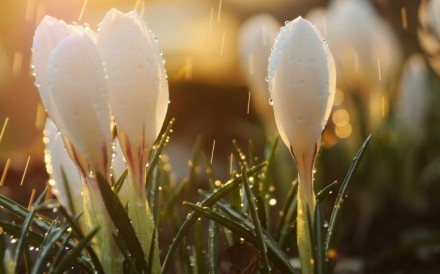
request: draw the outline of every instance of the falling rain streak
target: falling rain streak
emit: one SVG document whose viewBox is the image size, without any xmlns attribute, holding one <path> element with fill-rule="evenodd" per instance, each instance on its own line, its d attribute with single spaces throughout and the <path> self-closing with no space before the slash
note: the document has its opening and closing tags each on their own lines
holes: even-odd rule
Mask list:
<svg viewBox="0 0 440 274">
<path fill-rule="evenodd" d="M 251 52 L 249 55 L 249 75 L 253 75 L 254 73 L 254 56 Z"/>
<path fill-rule="evenodd" d="M 43 129 L 45 120 L 45 112 L 44 108 L 40 102 L 37 106 L 36 115 L 35 123 L 35 127 L 38 129 Z"/>
<path fill-rule="evenodd" d="M 20 184 L 21 187 L 24 181 L 25 176 L 27 172 L 30 160 L 31 157 L 29 155 L 26 163 L 25 168 L 23 172 L 22 178 Z"/>
<path fill-rule="evenodd" d="M 247 114 L 249 114 L 250 110 L 251 95 L 251 91 L 249 91 L 248 94 L 247 110 Z"/>
<path fill-rule="evenodd" d="M 381 69 L 380 60 L 379 59 L 377 60 L 378 66 L 378 76 L 380 82 L 382 80 L 381 73 Z"/>
<path fill-rule="evenodd" d="M 212 166 L 214 154 L 215 148 L 215 144 L 216 142 L 214 138 L 213 142 L 211 156 L 210 163 Z"/>
<path fill-rule="evenodd" d="M 86 7 L 88 3 L 88 0 L 84 0 L 80 13 L 78 19 L 78 21 L 82 21 L 83 15 Z"/>
<path fill-rule="evenodd" d="M 13 60 L 12 71 L 13 76 L 19 76 L 22 70 L 23 58 L 23 53 L 19 51 L 16 51 L 14 54 Z"/>
<path fill-rule="evenodd" d="M 28 23 L 32 23 L 34 19 L 35 12 L 36 6 L 36 1 L 34 0 L 28 0 L 26 4 L 25 13 L 25 22 Z"/>
<path fill-rule="evenodd" d="M 233 162 L 234 156 L 232 152 L 230 155 L 230 173 L 232 176 L 233 168 Z"/>
<path fill-rule="evenodd" d="M 1 142 L 3 137 L 9 121 L 9 117 L 6 117 L 6 118 L 1 131 L 0 134 L 0 144 Z"/>
<path fill-rule="evenodd" d="M 29 200 L 27 209 L 30 210 L 34 201 L 36 192 L 36 191 L 35 187 L 34 189 L 32 189 L 31 195 Z"/>
<path fill-rule="evenodd" d="M 211 12 L 210 16 L 209 29 L 210 31 L 212 29 L 212 25 L 213 17 L 214 9 L 215 8 L 211 7 Z"/>
<path fill-rule="evenodd" d="M 7 159 L 2 175 L 0 182 L 0 186 L 3 186 L 4 184 L 5 179 L 9 169 L 11 160 L 9 159 Z"/>
<path fill-rule="evenodd" d="M 141 0 L 137 0 L 135 3 L 134 11 L 135 9 L 135 11 L 139 11 L 140 10 Z"/>
<path fill-rule="evenodd" d="M 220 56 L 223 56 L 224 45 L 225 39 L 225 32 L 223 32 L 221 46 L 220 52 Z"/>
<path fill-rule="evenodd" d="M 407 16 L 406 7 L 401 7 L 402 23 L 402 25 L 403 29 L 407 29 L 408 26 L 407 21 Z"/>
<path fill-rule="evenodd" d="M 217 23 L 219 23 L 221 18 L 222 1 L 223 0 L 219 0 L 218 12 L 217 17 Z"/>
<path fill-rule="evenodd" d="M 355 52 L 354 55 L 354 69 L 356 73 L 359 73 L 359 56 L 357 52 Z"/>
</svg>

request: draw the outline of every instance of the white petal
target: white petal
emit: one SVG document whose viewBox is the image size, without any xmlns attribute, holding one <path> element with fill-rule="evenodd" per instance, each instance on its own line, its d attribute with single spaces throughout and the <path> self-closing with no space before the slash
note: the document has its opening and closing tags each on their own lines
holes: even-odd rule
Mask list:
<svg viewBox="0 0 440 274">
<path fill-rule="evenodd" d="M 46 15 L 36 29 L 33 40 L 32 53 L 32 59 L 37 87 L 39 91 L 42 102 L 45 108 L 51 117 L 59 127 L 62 127 L 62 123 L 58 113 L 50 96 L 47 89 L 46 75 L 47 63 L 50 55 L 54 48 L 64 39 L 70 35 L 69 27 L 64 22 Z"/>
<path fill-rule="evenodd" d="M 359 90 L 367 93 L 372 89 L 388 84 L 390 80 L 400 71 L 401 55 L 400 44 L 396 35 L 391 28 L 375 11 L 369 1 L 359 0 L 341 0 L 337 1 L 333 1 L 326 12 L 326 19 L 327 33 L 326 38 L 336 60 L 338 72 L 338 85 L 347 85 L 350 89 Z M 380 76 L 379 73 L 379 63 L 380 65 Z"/>
<path fill-rule="evenodd" d="M 106 95 L 106 83 L 102 63 L 95 45 L 88 35 L 74 35 L 63 40 L 54 50 L 49 59 L 47 69 L 47 80 L 49 91 L 64 123 L 65 129 L 60 128 L 61 132 L 67 137 L 92 167 L 99 170 L 110 164 L 110 147 L 111 141 L 109 111 Z"/>
<path fill-rule="evenodd" d="M 144 151 L 150 149 L 160 132 L 167 110 L 169 97 L 167 79 L 163 60 L 157 43 L 152 33 L 145 22 L 135 13 L 124 14 L 112 8 L 105 17 L 100 28 L 98 38 L 98 48 L 103 59 L 108 78 L 109 99 L 118 130 L 125 133 L 134 147 L 140 148 Z"/>
<path fill-rule="evenodd" d="M 407 128 L 408 133 L 416 137 L 420 137 L 423 135 L 425 118 L 427 113 L 429 100 L 429 79 L 428 70 L 425 61 L 421 55 L 412 55 L 405 64 L 401 81 L 400 93 L 400 98 L 398 106 L 398 116 L 403 124 Z"/>
<path fill-rule="evenodd" d="M 47 170 L 51 179 L 51 190 L 58 198 L 61 204 L 62 204 L 67 208 L 69 208 L 67 191 L 63 180 L 62 169 L 65 173 L 73 203 L 75 213 L 78 213 L 82 211 L 81 182 L 80 173 L 66 151 L 61 135 L 58 134 L 58 130 L 53 122 L 49 119 L 47 119 L 45 126 L 44 132 L 47 139 L 45 155 L 46 167 Z"/>
<path fill-rule="evenodd" d="M 299 17 L 282 28 L 275 43 L 270 57 L 268 70 L 270 91 L 271 91 L 276 122 L 281 136 L 286 145 L 292 148 L 295 154 L 313 151 L 329 116 L 333 102 L 336 82 L 335 65 L 331 54 L 322 37 L 314 26 L 308 21 Z"/>
</svg>

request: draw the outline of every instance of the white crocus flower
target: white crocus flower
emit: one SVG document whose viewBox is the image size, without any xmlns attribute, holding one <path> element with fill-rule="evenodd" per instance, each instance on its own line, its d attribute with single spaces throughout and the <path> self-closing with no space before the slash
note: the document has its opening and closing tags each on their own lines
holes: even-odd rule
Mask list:
<svg viewBox="0 0 440 274">
<path fill-rule="evenodd" d="M 57 197 L 60 203 L 72 213 L 76 214 L 82 212 L 83 203 L 81 193 L 82 183 L 80 174 L 74 163 L 67 152 L 65 148 L 62 136 L 58 132 L 58 130 L 54 123 L 49 119 L 47 119 L 44 127 L 45 143 L 45 157 L 46 169 L 49 175 L 51 190 Z M 67 189 L 63 179 L 62 170 L 64 172 L 68 189 Z M 69 195 L 72 200 L 69 202 Z"/>
<path fill-rule="evenodd" d="M 135 176 L 140 177 L 140 174 L 145 172 L 145 167 L 152 147 L 162 127 L 167 110 L 169 98 L 167 78 L 163 58 L 155 38 L 148 26 L 138 14 L 134 12 L 124 14 L 112 8 L 107 14 L 102 22 L 99 32 L 98 41 L 98 47 L 103 60 L 108 78 L 108 96 L 117 127 L 119 139 L 126 159 Z M 140 188 L 144 189 L 143 183 Z"/>
<path fill-rule="evenodd" d="M 43 103 L 48 113 L 60 131 L 69 140 L 66 144 L 69 148 L 68 142 L 72 143 L 74 152 L 70 154 L 85 175 L 91 170 L 107 174 L 109 168 L 111 153 L 110 114 L 106 96 L 106 83 L 102 63 L 93 40 L 94 35 L 90 30 L 77 26 L 70 26 L 47 15 L 37 28 L 34 37 L 33 50 L 33 66 L 38 89 Z M 89 167 L 85 168 L 82 159 L 88 163 Z"/>
<path fill-rule="evenodd" d="M 429 62 L 438 75 L 440 75 L 440 58 L 438 52 L 440 52 L 440 0 L 433 0 L 429 1 L 423 1 L 421 2 L 418 15 L 421 27 L 418 30 L 418 36 L 421 46 L 428 56 Z"/>
<path fill-rule="evenodd" d="M 401 57 L 402 57 L 400 45 L 396 35 L 391 28 L 375 11 L 369 2 L 364 0 L 336 0 L 331 3 L 326 13 L 325 36 L 332 51 L 335 57 L 338 68 L 338 85 L 346 86 L 350 88 L 367 94 L 371 89 L 375 89 L 386 86 L 390 81 L 400 70 Z"/>
<path fill-rule="evenodd" d="M 37 84 L 43 102 L 49 115 L 57 126 L 64 138 L 65 144 L 72 159 L 80 170 L 83 181 L 83 204 L 85 219 L 89 229 L 100 226 L 100 230 L 93 241 L 98 255 L 106 272 L 122 270 L 121 262 L 123 258 L 112 237 L 114 228 L 109 216 L 106 212 L 94 175 L 97 171 L 109 179 L 111 159 L 112 143 L 110 127 L 110 111 L 107 98 L 107 85 L 103 65 L 95 43 L 95 34 L 87 28 L 79 26 L 70 26 L 53 18 L 46 16 L 38 27 L 35 33 L 33 47 L 33 62 Z"/>
<path fill-rule="evenodd" d="M 272 98 L 276 123 L 282 139 L 291 152 L 295 159 L 299 175 L 297 233 L 301 262 L 304 273 L 313 273 L 313 250 L 312 237 L 313 225 L 308 221 L 313 219 L 316 204 L 313 188 L 313 172 L 315 159 L 319 146 L 320 137 L 329 116 L 333 104 L 336 82 L 335 64 L 332 56 L 319 31 L 308 21 L 299 17 L 281 28 L 271 53 L 268 66 L 269 86 Z"/>
<path fill-rule="evenodd" d="M 426 117 L 429 100 L 429 80 L 428 69 L 422 56 L 414 53 L 407 61 L 404 67 L 403 73 L 400 85 L 400 99 L 398 105 L 397 113 L 398 117 L 408 133 L 416 139 L 423 138 L 425 118 Z"/>
<path fill-rule="evenodd" d="M 268 14 L 261 14 L 248 19 L 243 25 L 239 34 L 241 64 L 242 70 L 251 92 L 252 103 L 254 104 L 255 110 L 259 113 L 269 130 L 274 126 L 273 112 L 268 102 L 270 97 L 268 92 L 267 73 L 268 60 L 272 47 L 281 25 L 274 17 Z"/>
<path fill-rule="evenodd" d="M 128 211 L 134 227 L 142 245 L 147 262 L 148 261 L 153 233 L 155 228 L 151 217 L 151 213 L 146 200 L 146 165 L 149 159 L 152 147 L 162 127 L 167 111 L 169 98 L 167 78 L 162 55 L 155 37 L 146 23 L 135 11 L 125 14 L 112 8 L 106 15 L 101 24 L 98 36 L 98 48 L 103 60 L 108 80 L 108 96 L 118 132 L 118 136 L 129 169 L 129 196 Z M 154 262 L 152 268 L 154 273 L 160 272 L 160 263 L 157 245 L 154 249 Z"/>
</svg>

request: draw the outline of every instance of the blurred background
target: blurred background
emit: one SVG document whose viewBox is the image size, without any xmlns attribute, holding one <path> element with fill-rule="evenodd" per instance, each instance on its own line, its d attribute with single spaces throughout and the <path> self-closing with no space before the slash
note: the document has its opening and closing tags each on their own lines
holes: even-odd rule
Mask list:
<svg viewBox="0 0 440 274">
<path fill-rule="evenodd" d="M 263 44 L 270 46 L 277 34 L 270 31 L 299 16 L 310 19 L 324 36 L 336 60 L 338 77 L 337 90 L 333 111 L 323 135 L 316 176 L 316 191 L 335 180 L 342 181 L 353 156 L 368 135 L 373 134 L 370 146 L 355 177 L 345 211 L 341 240 L 341 259 L 362 258 L 361 262 L 354 260 L 354 269 L 378 273 L 392 273 L 398 269 L 408 271 L 398 273 L 438 273 L 440 269 L 440 84 L 440 1 L 396 0 L 347 0 L 343 1 L 301 0 L 104 0 L 5 0 L 0 2 L 0 132 L 0 193 L 26 204 L 33 189 L 41 190 L 46 184 L 42 135 L 45 116 L 32 75 L 31 52 L 33 33 L 44 15 L 51 15 L 68 23 L 89 24 L 94 31 L 108 9 L 114 7 L 126 12 L 136 10 L 143 16 L 157 37 L 165 58 L 170 90 L 170 102 L 167 119 L 176 118 L 174 132 L 166 149 L 177 181 L 187 174 L 187 165 L 197 137 L 201 135 L 204 153 L 211 156 L 216 175 L 223 180 L 227 179 L 233 138 L 245 148 L 251 139 L 261 160 L 268 143 L 276 134 L 265 78 L 268 53 L 247 35 L 255 29 L 263 32 L 262 36 L 273 40 Z M 275 194 L 281 197 L 296 175 L 293 161 L 284 146 L 279 144 L 274 178 Z M 253 22 L 249 20 L 262 13 L 269 21 Z M 199 187 L 208 187 L 202 176 Z M 280 210 L 274 205 L 273 212 Z"/>
</svg>

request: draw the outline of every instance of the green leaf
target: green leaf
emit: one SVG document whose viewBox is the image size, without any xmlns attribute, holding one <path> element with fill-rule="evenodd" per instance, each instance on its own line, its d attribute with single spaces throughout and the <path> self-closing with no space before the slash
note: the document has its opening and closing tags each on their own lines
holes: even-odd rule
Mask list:
<svg viewBox="0 0 440 274">
<path fill-rule="evenodd" d="M 141 245 L 135 233 L 134 229 L 126 212 L 118 197 L 111 189 L 106 180 L 102 175 L 98 173 L 97 176 L 98 187 L 99 187 L 102 198 L 107 211 L 111 213 L 109 215 L 118 230 L 128 249 L 136 261 L 138 265 L 140 270 L 147 271 L 147 262 L 145 262 L 144 255 Z"/>
<path fill-rule="evenodd" d="M 61 205 L 59 208 L 61 213 L 65 218 L 65 219 L 72 229 L 73 233 L 80 239 L 84 238 L 84 235 L 81 229 L 78 224 L 77 220 L 81 217 L 83 213 L 81 212 L 79 213 L 75 216 L 70 215 L 65 208 Z M 91 262 L 92 262 L 94 270 L 99 274 L 104 273 L 104 271 L 102 266 L 97 255 L 94 250 L 91 246 L 87 245 L 86 248 L 88 254 Z M 74 247 L 70 244 L 70 248 Z"/>
<path fill-rule="evenodd" d="M 277 228 L 275 234 L 275 238 L 278 243 L 283 251 L 286 245 L 289 235 L 291 235 L 291 227 L 295 222 L 296 218 L 297 200 L 298 182 L 296 179 L 292 184 L 286 197 L 283 204 L 282 213 L 278 223 Z"/>
<path fill-rule="evenodd" d="M 335 180 L 334 182 L 328 185 L 320 191 L 318 193 L 316 196 L 316 200 L 317 204 L 321 203 L 322 201 L 326 199 L 328 195 L 332 194 L 332 192 L 338 184 L 337 180 L 336 182 Z"/>
<path fill-rule="evenodd" d="M 147 169 L 146 180 L 147 184 L 146 182 L 147 188 L 151 181 L 154 169 L 164 148 L 168 142 L 170 134 L 172 133 L 172 128 L 176 119 L 172 118 L 169 123 L 164 133 L 162 134 L 161 139 L 157 147 L 154 152 L 153 156 L 151 158 L 149 165 Z"/>
<path fill-rule="evenodd" d="M 171 258 L 175 253 L 177 248 L 188 231 L 188 230 L 201 214 L 200 212 L 193 212 L 188 214 L 186 219 L 180 228 L 175 237 L 169 249 L 164 261 L 162 268 L 162 273 L 166 273 L 169 267 L 171 262 Z M 210 206 L 220 199 L 226 195 L 232 190 L 236 188 L 240 184 L 241 176 L 239 176 L 233 179 L 232 179 L 226 183 L 221 187 L 214 193 L 209 197 L 204 200 L 201 204 L 203 206 Z M 250 176 L 261 170 L 267 163 L 263 163 L 250 169 L 246 174 Z"/>
<path fill-rule="evenodd" d="M 352 163 L 347 173 L 341 186 L 336 200 L 335 205 L 330 218 L 328 231 L 326 237 L 326 245 L 325 249 L 326 251 L 326 255 L 329 254 L 329 251 L 334 251 L 336 246 L 337 232 L 340 221 L 340 210 L 346 197 L 348 191 L 348 187 L 351 181 L 353 175 L 356 170 L 365 151 L 368 145 L 371 138 L 371 133 L 365 141 L 354 158 L 353 157 Z M 334 258 L 328 258 L 327 271 L 332 272 L 335 262 Z"/>
<path fill-rule="evenodd" d="M 283 273 L 292 273 L 288 271 L 291 267 L 289 259 L 286 255 L 280 248 L 277 243 L 273 240 L 270 234 L 266 231 L 262 230 L 263 235 L 263 239 L 265 240 L 268 250 L 268 255 L 270 260 L 274 262 Z M 241 212 L 235 210 L 227 203 L 221 200 L 218 200 L 215 205 L 217 207 L 225 213 L 234 221 L 246 229 L 252 232 L 254 229 L 254 225 L 252 221 L 246 216 Z M 251 243 L 256 243 L 256 237 L 254 242 L 248 241 Z M 244 239 L 243 235 L 239 235 Z M 293 232 L 292 235 L 296 235 Z"/>
<path fill-rule="evenodd" d="M 314 230 L 315 236 L 314 234 L 315 262 L 315 273 L 318 274 L 324 274 L 325 272 L 326 266 L 325 257 L 324 240 L 323 235 L 324 221 L 323 216 L 321 210 L 320 204 L 317 203 L 315 210 L 314 223 Z"/>
<path fill-rule="evenodd" d="M 22 254 L 24 254 L 25 258 L 29 258 L 28 249 L 27 236 L 30 229 L 33 221 L 35 217 L 37 209 L 35 208 L 43 201 L 48 189 L 46 188 L 39 196 L 35 202 L 33 203 L 32 208 L 29 212 L 24 220 L 21 230 L 20 235 L 18 238 L 17 247 L 16 246 L 13 262 L 13 267 L 14 271 L 12 272 L 17 272 L 16 268 L 18 265 Z"/>
<path fill-rule="evenodd" d="M 119 193 L 119 192 L 123 185 L 127 177 L 128 173 L 128 169 L 125 169 L 124 171 L 118 179 L 113 185 L 112 188 L 115 193 Z"/>
<path fill-rule="evenodd" d="M 74 204 L 71 192 L 70 185 L 66 176 L 65 171 L 62 165 L 60 165 L 61 170 L 62 180 L 63 186 L 66 192 L 67 199 L 67 203 L 68 209 L 72 214 L 73 216 L 76 212 L 75 211 Z"/>
<path fill-rule="evenodd" d="M 195 224 L 195 235 L 194 239 L 195 243 L 195 259 L 197 267 L 198 273 L 201 274 L 205 273 L 206 269 L 206 265 L 205 264 L 206 258 L 204 255 L 205 253 L 203 249 L 203 242 L 202 227 L 201 220 L 197 220 Z"/>
<path fill-rule="evenodd" d="M 63 226 L 59 228 L 55 228 L 55 226 L 50 230 L 45 238 L 45 239 L 40 247 L 40 251 L 34 263 L 31 274 L 36 274 L 43 273 L 43 270 L 46 266 L 49 261 L 49 256 L 50 256 L 54 246 L 56 242 L 58 242 L 63 236 L 66 231 L 69 227 L 68 225 L 63 225 Z"/>
<path fill-rule="evenodd" d="M 250 210 L 254 225 L 255 231 L 257 238 L 257 245 L 261 255 L 263 263 L 263 267 L 262 272 L 269 274 L 270 272 L 270 267 L 267 255 L 267 248 L 265 243 L 262 237 L 262 230 L 259 218 L 257 212 L 257 206 L 254 199 L 255 199 L 252 194 L 249 185 L 248 179 L 246 175 L 246 171 L 244 165 L 242 168 L 242 173 L 243 183 L 246 195 L 248 201 L 250 206 Z M 260 210 L 264 210 L 261 207 Z"/>
<path fill-rule="evenodd" d="M 4 196 L 0 195 L 0 206 L 4 207 L 5 209 L 18 216 L 24 219 L 26 218 L 30 211 L 18 203 Z M 37 226 L 37 227 L 43 231 L 47 231 L 50 225 L 49 221 L 48 221 L 40 216 L 36 215 L 35 216 L 32 221 L 32 224 Z"/>
<path fill-rule="evenodd" d="M 218 257 L 217 250 L 217 235 L 216 237 L 217 231 L 217 225 L 215 221 L 210 220 L 209 222 L 208 233 L 208 257 L 209 263 L 208 261 L 209 267 L 209 273 L 212 274 L 216 274 L 218 273 L 217 268 L 217 255 Z"/>
<path fill-rule="evenodd" d="M 54 273 L 64 273 L 68 268 L 70 266 L 73 264 L 77 257 L 79 257 L 81 253 L 85 246 L 89 245 L 88 244 L 94 236 L 98 231 L 99 228 L 95 228 L 82 239 L 80 241 L 71 251 L 67 253 L 67 255 L 63 258 L 54 271 Z"/>
<path fill-rule="evenodd" d="M 257 237 L 253 234 L 252 229 L 247 225 L 243 225 L 244 223 L 231 220 L 211 210 L 207 207 L 198 206 L 198 205 L 185 202 L 184 204 L 192 208 L 196 212 L 226 227 L 245 240 L 255 246 L 258 246 L 258 242 Z M 277 244 L 272 240 L 268 234 L 263 231 L 263 238 L 267 246 L 268 250 L 268 255 L 277 267 L 280 269 L 281 273 L 295 273 L 287 257 L 284 252 L 280 250 Z M 242 214 L 237 212 L 236 212 L 236 214 Z"/>
</svg>

